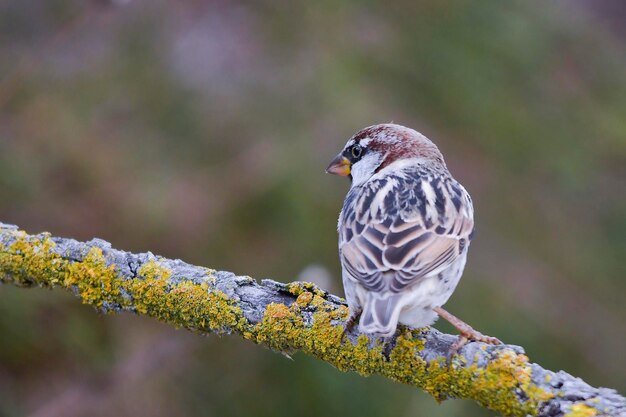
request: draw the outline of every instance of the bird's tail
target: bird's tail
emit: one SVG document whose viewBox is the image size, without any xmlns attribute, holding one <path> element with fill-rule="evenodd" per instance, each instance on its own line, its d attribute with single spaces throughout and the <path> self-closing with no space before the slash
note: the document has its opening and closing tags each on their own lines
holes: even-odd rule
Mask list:
<svg viewBox="0 0 626 417">
<path fill-rule="evenodd" d="M 399 316 L 403 306 L 402 301 L 402 294 L 387 292 L 385 293 L 369 293 L 369 299 L 364 304 L 359 324 L 360 331 L 364 333 L 375 334 L 385 337 L 389 337 L 394 334 L 398 323 Z"/>
</svg>

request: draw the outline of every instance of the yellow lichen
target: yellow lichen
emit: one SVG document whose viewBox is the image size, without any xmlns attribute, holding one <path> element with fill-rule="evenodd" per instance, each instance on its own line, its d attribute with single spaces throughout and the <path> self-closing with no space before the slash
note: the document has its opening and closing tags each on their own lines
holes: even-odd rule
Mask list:
<svg viewBox="0 0 626 417">
<path fill-rule="evenodd" d="M 137 272 L 140 277 L 146 280 L 157 280 L 168 279 L 172 275 L 172 271 L 161 263 L 155 260 L 151 260 L 141 265 Z"/>
<path fill-rule="evenodd" d="M 278 319 L 276 320 L 284 319 L 292 315 L 291 310 L 283 304 L 270 303 L 267 307 L 265 316 L 271 319 Z"/>
<path fill-rule="evenodd" d="M 565 415 L 565 417 L 592 417 L 598 414 L 597 410 L 585 404 L 579 403 L 580 404 L 575 404 L 571 406 L 570 412 Z"/>
<path fill-rule="evenodd" d="M 316 294 L 312 296 L 311 305 L 312 306 L 318 309 L 320 308 L 324 308 L 324 305 L 328 306 L 328 304 L 326 301 L 322 296 Z"/>
<path fill-rule="evenodd" d="M 296 281 L 288 284 L 288 288 L 289 292 L 293 295 L 298 296 L 304 292 L 310 292 L 323 298 L 325 295 L 324 291 L 322 290 L 316 285 L 314 283 L 301 281 Z"/>
<path fill-rule="evenodd" d="M 83 303 L 92 305 L 98 308 L 102 308 L 105 302 L 116 303 L 120 297 L 121 280 L 118 279 L 118 275 L 114 266 L 107 267 L 102 253 L 101 249 L 94 247 L 89 252 L 82 262 L 68 263 L 65 266 L 67 274 L 62 285 L 68 288 L 76 287 L 82 299 Z"/>
<path fill-rule="evenodd" d="M 156 260 L 145 263 L 139 269 L 136 277 L 122 277 L 114 265 L 107 266 L 105 257 L 99 248 L 92 248 L 82 261 L 74 262 L 56 253 L 54 243 L 47 235 L 29 236 L 23 232 L 3 231 L 10 234 L 14 242 L 6 247 L 0 243 L 0 280 L 21 285 L 58 286 L 78 292 L 83 302 L 105 310 L 132 310 L 181 327 L 204 332 L 211 331 L 221 332 L 230 329 L 237 331 L 245 338 L 281 351 L 300 350 L 330 363 L 343 371 L 353 370 L 363 375 L 380 374 L 395 380 L 422 388 L 439 400 L 451 397 L 474 399 L 484 406 L 505 415 L 520 416 L 536 414 L 539 404 L 553 396 L 532 383 L 532 371 L 527 357 L 510 350 L 502 350 L 484 369 L 474 365 L 464 365 L 463 358 L 454 361 L 457 365 L 448 366 L 443 357 L 426 363 L 419 354 L 424 348 L 424 340 L 420 330 L 403 329 L 393 349 L 388 349 L 380 342 L 370 341 L 367 336 L 360 336 L 354 344 L 342 336 L 343 330 L 342 322 L 348 315 L 347 307 L 334 305 L 325 300 L 325 293 L 313 284 L 300 282 L 288 284 L 289 290 L 297 299 L 290 305 L 272 303 L 267 306 L 263 319 L 255 325 L 249 323 L 236 303 L 225 294 L 211 287 L 211 280 L 202 283 L 181 279 L 172 280 L 172 271 Z M 589 417 L 595 415 L 594 408 L 577 404 L 569 415 L 575 417 Z M 312 317 L 305 317 L 312 307 L 315 311 Z M 523 392 L 525 400 L 521 399 L 517 392 Z"/>
<path fill-rule="evenodd" d="M 42 239 L 34 239 L 22 231 L 12 231 L 10 232 L 15 241 L 7 248 L 0 247 L 0 271 L 3 275 L 2 280 L 6 280 L 5 276 L 9 278 L 14 283 L 21 286 L 29 286 L 34 285 L 51 287 L 60 283 L 64 280 L 66 272 L 63 267 L 65 262 L 56 256 L 50 256 L 51 250 L 55 245 L 48 235 L 42 235 Z"/>
<path fill-rule="evenodd" d="M 421 387 L 439 400 L 451 397 L 474 399 L 488 408 L 499 411 L 506 415 L 517 415 L 522 416 L 535 414 L 539 403 L 549 399 L 553 396 L 531 383 L 531 369 L 526 356 L 518 354 L 511 350 L 503 350 L 485 369 L 474 365 L 449 368 L 444 358 L 426 363 L 418 354 L 425 346 L 419 330 L 405 330 L 396 340 L 396 344 L 386 358 L 382 344 L 376 344 L 370 348 L 370 340 L 365 336 L 361 336 L 355 345 L 346 340 L 341 340 L 343 328 L 332 323 L 347 312 L 342 309 L 325 310 L 322 305 L 313 316 L 312 326 L 303 326 L 299 310 L 303 304 L 301 291 L 297 300 L 291 307 L 281 304 L 270 304 L 267 309 L 264 318 L 247 337 L 281 351 L 300 349 L 332 364 L 342 371 L 352 370 L 364 375 L 379 373 L 397 381 Z M 521 400 L 516 393 L 521 390 L 529 397 L 526 401 Z"/>
<path fill-rule="evenodd" d="M 113 307 L 132 309 L 141 314 L 146 314 L 179 327 L 183 327 L 195 330 L 220 332 L 228 328 L 240 329 L 246 324 L 240 309 L 224 294 L 215 290 L 209 291 L 208 284 L 182 280 L 175 284 L 170 284 L 171 271 L 155 260 L 146 263 L 139 267 L 137 278 L 125 278 L 120 276 L 114 265 L 107 266 L 105 258 L 100 248 L 92 247 L 81 262 L 71 262 L 54 252 L 55 245 L 48 235 L 29 236 L 23 232 L 11 232 L 15 242 L 0 252 L 0 270 L 3 280 L 9 279 L 20 285 L 58 286 L 77 291 L 83 302 L 108 311 Z"/>
<path fill-rule="evenodd" d="M 313 299 L 313 294 L 309 292 L 303 292 L 298 295 L 298 296 L 296 300 L 296 304 L 301 307 L 305 307 L 309 305 Z"/>
</svg>

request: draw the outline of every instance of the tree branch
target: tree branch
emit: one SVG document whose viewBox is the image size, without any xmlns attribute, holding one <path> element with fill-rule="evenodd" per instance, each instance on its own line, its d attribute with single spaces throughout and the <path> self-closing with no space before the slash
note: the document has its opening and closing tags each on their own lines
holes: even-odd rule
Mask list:
<svg viewBox="0 0 626 417">
<path fill-rule="evenodd" d="M 179 260 L 171 260 L 148 253 L 135 254 L 113 249 L 109 243 L 99 239 L 83 242 L 70 239 L 52 237 L 48 234 L 29 235 L 13 226 L 0 224 L 0 282 L 21 286 L 60 287 L 70 291 L 102 312 L 111 313 L 126 311 L 149 316 L 168 323 L 202 333 L 238 334 L 251 341 L 288 354 L 299 350 L 325 361 L 344 371 L 352 370 L 364 375 L 378 374 L 423 389 L 440 401 L 449 398 L 471 399 L 505 416 L 585 417 L 596 416 L 626 416 L 626 399 L 611 389 L 591 387 L 583 381 L 564 372 L 552 372 L 528 361 L 521 347 L 510 345 L 491 346 L 480 343 L 467 343 L 448 367 L 444 358 L 455 338 L 431 328 L 414 330 L 403 328 L 393 341 L 372 340 L 355 329 L 342 341 L 342 331 L 348 311 L 343 299 L 323 291 L 312 284 L 299 282 L 284 284 L 269 280 L 258 283 L 252 278 L 191 265 Z"/>
</svg>

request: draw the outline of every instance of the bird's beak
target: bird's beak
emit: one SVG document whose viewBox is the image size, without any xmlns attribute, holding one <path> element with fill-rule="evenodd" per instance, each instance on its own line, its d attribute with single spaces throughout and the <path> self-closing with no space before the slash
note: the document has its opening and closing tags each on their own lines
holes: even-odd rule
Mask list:
<svg viewBox="0 0 626 417">
<path fill-rule="evenodd" d="M 334 158 L 326 169 L 326 172 L 332 174 L 342 176 L 346 176 L 350 175 L 351 171 L 351 165 L 349 160 L 340 153 Z"/>
</svg>

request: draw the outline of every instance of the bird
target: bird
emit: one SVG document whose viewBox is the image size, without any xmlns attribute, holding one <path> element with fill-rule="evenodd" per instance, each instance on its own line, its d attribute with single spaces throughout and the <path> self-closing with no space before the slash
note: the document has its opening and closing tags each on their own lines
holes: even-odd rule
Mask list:
<svg viewBox="0 0 626 417">
<path fill-rule="evenodd" d="M 351 184 L 338 219 L 339 251 L 344 291 L 350 314 L 344 332 L 348 331 L 359 320 L 359 331 L 385 338 L 392 337 L 400 324 L 415 328 L 430 326 L 441 316 L 459 330 L 460 334 L 451 347 L 451 353 L 457 352 L 468 341 L 479 341 L 491 344 L 501 343 L 498 339 L 484 335 L 442 308 L 455 290 L 465 268 L 469 246 L 474 234 L 474 211 L 471 197 L 464 187 L 451 176 L 439 148 L 424 135 L 402 125 L 387 123 L 367 127 L 354 134 L 326 169 L 327 173 L 349 177 Z"/>
</svg>

